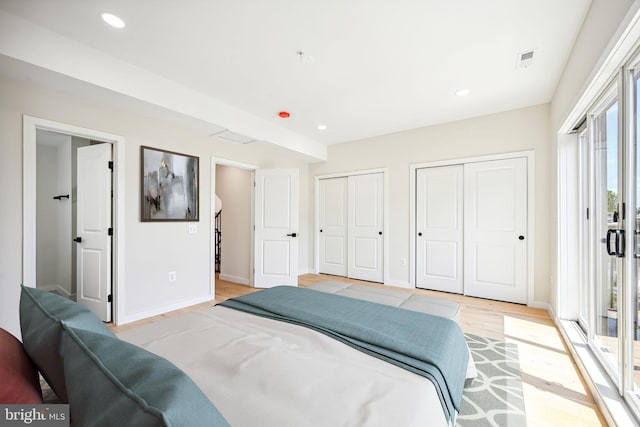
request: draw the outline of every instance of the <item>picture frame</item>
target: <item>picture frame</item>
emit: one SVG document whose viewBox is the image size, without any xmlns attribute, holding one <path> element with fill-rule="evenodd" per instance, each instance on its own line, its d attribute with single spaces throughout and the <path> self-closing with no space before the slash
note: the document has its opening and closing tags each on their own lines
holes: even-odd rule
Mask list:
<svg viewBox="0 0 640 427">
<path fill-rule="evenodd" d="M 140 201 L 142 222 L 190 221 L 195 222 L 199 221 L 199 157 L 141 145 L 141 194 Z"/>
</svg>

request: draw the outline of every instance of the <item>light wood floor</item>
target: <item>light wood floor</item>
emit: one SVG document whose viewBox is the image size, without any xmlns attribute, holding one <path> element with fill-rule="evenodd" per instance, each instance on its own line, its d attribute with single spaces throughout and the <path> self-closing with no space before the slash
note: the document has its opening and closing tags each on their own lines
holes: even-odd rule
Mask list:
<svg viewBox="0 0 640 427">
<path fill-rule="evenodd" d="M 528 427 L 547 426 L 606 426 L 607 424 L 597 407 L 562 340 L 560 334 L 545 310 L 530 308 L 525 306 L 426 290 L 411 290 L 392 288 L 402 292 L 409 292 L 440 297 L 456 301 L 461 304 L 461 326 L 464 332 L 517 344 L 519 356 Z M 111 327 L 116 332 L 128 329 L 166 317 L 189 311 L 203 309 L 230 298 L 258 290 L 253 288 L 216 279 L 216 300 L 119 327 Z M 337 280 L 377 287 L 384 287 L 382 285 L 324 275 L 308 274 L 299 277 L 299 286 L 306 286 L 321 280 Z"/>
</svg>

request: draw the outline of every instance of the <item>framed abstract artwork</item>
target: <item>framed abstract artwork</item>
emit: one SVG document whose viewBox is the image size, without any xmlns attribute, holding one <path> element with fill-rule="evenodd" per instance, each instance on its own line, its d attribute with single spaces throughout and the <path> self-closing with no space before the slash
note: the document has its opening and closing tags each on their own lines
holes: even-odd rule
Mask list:
<svg viewBox="0 0 640 427">
<path fill-rule="evenodd" d="M 164 221 L 199 221 L 199 158 L 194 156 L 174 152 L 145 146 L 141 146 L 141 222 Z"/>
</svg>

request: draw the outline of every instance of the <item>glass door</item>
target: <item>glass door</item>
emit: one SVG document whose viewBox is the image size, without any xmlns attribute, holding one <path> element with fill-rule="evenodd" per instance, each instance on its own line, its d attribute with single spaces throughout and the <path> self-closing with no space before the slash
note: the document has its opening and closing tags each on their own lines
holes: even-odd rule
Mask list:
<svg viewBox="0 0 640 427">
<path fill-rule="evenodd" d="M 633 361 L 631 373 L 627 378 L 632 387 L 636 409 L 638 408 L 638 397 L 640 393 L 640 348 L 638 320 L 638 314 L 640 310 L 640 305 L 638 299 L 638 278 L 640 278 L 640 170 L 640 151 L 638 147 L 638 136 L 640 132 L 640 118 L 638 114 L 640 106 L 640 90 L 639 86 L 640 72 L 637 65 L 630 73 L 630 85 L 628 120 L 627 132 L 630 140 L 630 155 L 635 160 L 629 164 L 631 179 L 630 185 L 631 197 L 635 196 L 633 216 L 629 222 L 629 232 L 633 234 L 632 252 L 628 258 L 628 262 L 632 263 L 629 273 L 628 299 L 630 308 L 628 340 L 629 354 Z"/>
<path fill-rule="evenodd" d="M 620 196 L 622 192 L 620 176 L 621 166 L 618 132 L 618 108 L 617 93 L 614 87 L 600 107 L 592 117 L 592 153 L 594 180 L 593 203 L 594 213 L 592 225 L 593 246 L 594 268 L 594 321 L 592 347 L 611 375 L 619 383 L 620 332 L 619 317 L 619 310 L 621 282 L 621 261 L 624 254 L 624 237 L 622 229 L 621 203 Z"/>
<path fill-rule="evenodd" d="M 578 163 L 579 185 L 579 211 L 582 218 L 578 223 L 580 228 L 578 236 L 579 240 L 579 278 L 580 282 L 579 291 L 579 311 L 578 322 L 584 332 L 588 335 L 591 329 L 590 311 L 591 303 L 590 293 L 589 254 L 589 220 L 590 214 L 589 210 L 590 178 L 590 165 L 588 133 L 585 122 L 578 131 L 578 153 L 579 159 Z"/>
</svg>

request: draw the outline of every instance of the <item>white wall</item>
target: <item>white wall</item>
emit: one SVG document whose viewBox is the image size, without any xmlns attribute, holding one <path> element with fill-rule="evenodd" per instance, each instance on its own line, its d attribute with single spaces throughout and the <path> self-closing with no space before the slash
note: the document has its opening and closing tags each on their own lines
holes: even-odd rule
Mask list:
<svg viewBox="0 0 640 427">
<path fill-rule="evenodd" d="M 72 248 L 75 244 L 72 240 L 72 232 L 71 228 L 72 220 L 72 207 L 71 198 L 58 200 L 57 203 L 57 216 L 56 220 L 57 236 L 56 248 L 57 258 L 57 275 L 59 286 L 58 290 L 70 296 L 72 292 L 71 274 L 72 264 L 71 256 Z M 71 195 L 71 171 L 72 167 L 71 162 L 71 137 L 65 139 L 64 143 L 58 148 L 57 153 L 58 172 L 56 178 L 58 195 Z"/>
<path fill-rule="evenodd" d="M 409 258 L 409 196 L 410 164 L 529 150 L 534 150 L 536 163 L 535 255 L 535 302 L 548 302 L 549 296 L 548 278 L 549 274 L 548 258 L 549 242 L 549 207 L 548 177 L 551 173 L 549 162 L 549 104 L 481 117 L 330 146 L 328 154 L 329 161 L 313 164 L 310 169 L 311 178 L 318 175 L 378 168 L 389 168 L 389 216 L 390 232 L 386 234 L 389 241 L 389 278 L 391 284 L 409 283 L 409 265 L 402 265 L 401 258 Z M 313 180 L 308 191 L 313 192 Z"/>
<path fill-rule="evenodd" d="M 37 216 L 36 229 L 37 242 L 36 265 L 36 286 L 41 289 L 54 290 L 60 283 L 58 279 L 57 268 L 58 259 L 56 247 L 58 238 L 58 231 L 57 222 L 59 202 L 51 198 L 58 193 L 58 186 L 56 178 L 58 173 L 57 152 L 57 147 L 41 145 L 38 149 L 36 158 L 37 174 L 37 192 L 36 201 L 37 209 L 41 214 Z"/>
<path fill-rule="evenodd" d="M 19 336 L 18 310 L 19 286 L 22 281 L 22 252 L 19 245 L 22 240 L 22 116 L 24 114 L 124 136 L 126 140 L 124 148 L 125 164 L 119 166 L 125 168 L 125 290 L 118 303 L 124 304 L 125 321 L 135 319 L 154 311 L 158 311 L 206 297 L 209 291 L 210 275 L 210 235 L 212 220 L 211 215 L 210 160 L 212 156 L 266 167 L 299 168 L 302 188 L 308 188 L 308 165 L 288 150 L 263 143 L 240 145 L 213 139 L 207 135 L 178 126 L 167 120 L 160 120 L 110 107 L 64 92 L 47 89 L 24 82 L 0 77 L 0 155 L 5 165 L 0 171 L 0 180 L 3 184 L 4 203 L 0 206 L 0 234 L 4 237 L 0 242 L 0 326 Z M 188 223 L 143 223 L 139 222 L 140 172 L 140 145 L 145 145 L 200 156 L 200 221 L 197 235 L 188 234 Z M 309 194 L 300 192 L 300 215 L 301 231 L 309 226 Z M 299 269 L 302 273 L 308 271 L 308 232 L 301 236 Z M 168 271 L 177 271 L 177 281 L 169 284 Z"/>
<path fill-rule="evenodd" d="M 71 137 L 64 135 L 39 130 L 37 134 L 36 167 L 37 182 L 36 191 L 36 202 L 38 213 L 36 224 L 37 252 L 36 257 L 36 287 L 48 290 L 57 290 L 71 296 L 71 250 L 72 246 L 71 235 L 71 199 L 56 200 L 52 197 L 71 193 Z"/>
<path fill-rule="evenodd" d="M 222 199 L 222 216 L 221 267 L 220 278 L 226 280 L 247 285 L 251 283 L 251 277 L 250 266 L 252 230 L 251 209 L 251 203 L 253 180 L 253 175 L 251 171 L 243 169 L 221 165 L 216 165 L 216 194 Z"/>
</svg>

